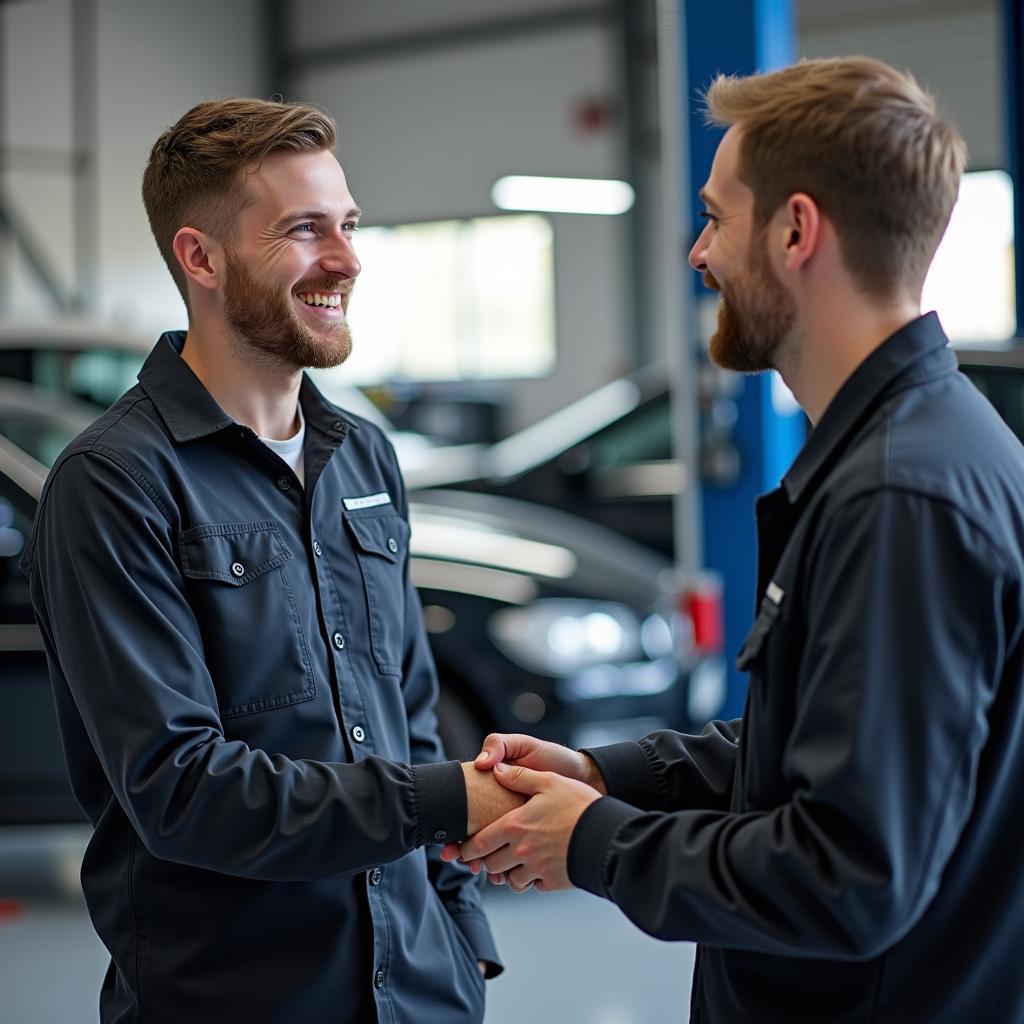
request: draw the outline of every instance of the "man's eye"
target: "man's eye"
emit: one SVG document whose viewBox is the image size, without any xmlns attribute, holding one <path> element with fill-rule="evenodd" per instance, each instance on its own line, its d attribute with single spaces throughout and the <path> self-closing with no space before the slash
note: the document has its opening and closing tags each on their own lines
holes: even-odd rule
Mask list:
<svg viewBox="0 0 1024 1024">
<path fill-rule="evenodd" d="M 314 226 L 312 222 L 304 222 L 297 225 L 291 230 L 296 231 L 307 232 L 311 233 L 314 229 Z"/>
<path fill-rule="evenodd" d="M 702 218 L 717 226 L 718 218 L 710 212 L 706 210 L 702 210 L 697 214 Z"/>
<path fill-rule="evenodd" d="M 346 222 L 343 226 L 343 230 L 348 231 L 346 232 L 354 233 L 359 230 L 359 224 L 356 222 Z"/>
</svg>

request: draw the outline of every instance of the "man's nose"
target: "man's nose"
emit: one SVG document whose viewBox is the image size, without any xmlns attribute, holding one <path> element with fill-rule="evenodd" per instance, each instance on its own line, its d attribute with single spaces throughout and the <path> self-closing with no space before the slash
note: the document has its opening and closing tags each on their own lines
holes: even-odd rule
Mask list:
<svg viewBox="0 0 1024 1024">
<path fill-rule="evenodd" d="M 322 269 L 327 273 L 346 278 L 352 279 L 358 276 L 361 271 L 361 265 L 355 252 L 354 246 L 351 238 L 344 236 L 333 240 L 328 250 L 323 255 L 320 262 Z"/>
<path fill-rule="evenodd" d="M 707 269 L 706 255 L 707 251 L 707 239 L 709 226 L 706 226 L 701 232 L 689 253 L 688 260 L 690 267 L 700 273 L 704 273 Z"/>
</svg>

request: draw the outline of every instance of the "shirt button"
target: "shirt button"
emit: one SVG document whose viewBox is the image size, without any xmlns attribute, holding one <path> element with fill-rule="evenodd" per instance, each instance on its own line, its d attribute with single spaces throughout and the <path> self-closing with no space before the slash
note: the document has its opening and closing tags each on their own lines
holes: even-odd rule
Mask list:
<svg viewBox="0 0 1024 1024">
<path fill-rule="evenodd" d="M 398 551 L 398 545 L 396 540 L 392 537 L 387 539 L 387 546 L 390 552 L 395 553 Z"/>
<path fill-rule="evenodd" d="M 345 641 L 343 636 L 338 632 L 334 633 L 332 638 L 334 646 L 339 650 L 342 650 L 345 646 Z"/>
<path fill-rule="evenodd" d="M 375 976 L 374 981 L 375 986 L 379 989 L 383 988 L 385 980 L 385 975 L 382 970 L 378 970 Z"/>
<path fill-rule="evenodd" d="M 318 557 L 322 556 L 322 548 L 319 542 L 313 542 L 313 549 L 316 556 Z"/>
<path fill-rule="evenodd" d="M 447 830 L 439 829 L 434 834 L 434 839 L 440 842 L 442 842 L 446 840 L 448 836 Z"/>
<path fill-rule="evenodd" d="M 340 432 L 343 428 L 343 424 L 341 420 L 336 420 L 332 422 L 331 427 L 332 431 L 336 432 Z"/>
<path fill-rule="evenodd" d="M 278 488 L 283 491 L 288 491 L 291 486 L 291 480 L 287 475 L 282 475 L 276 481 Z"/>
<path fill-rule="evenodd" d="M 355 741 L 360 743 L 364 741 L 366 735 L 363 727 L 357 725 L 352 730 L 352 736 Z"/>
<path fill-rule="evenodd" d="M 245 571 L 244 565 L 237 561 L 231 564 L 231 571 L 236 577 L 240 577 L 244 575 Z"/>
<path fill-rule="evenodd" d="M 380 868 L 374 868 L 369 875 L 369 881 L 372 886 L 379 885 L 382 879 L 383 873 Z"/>
</svg>

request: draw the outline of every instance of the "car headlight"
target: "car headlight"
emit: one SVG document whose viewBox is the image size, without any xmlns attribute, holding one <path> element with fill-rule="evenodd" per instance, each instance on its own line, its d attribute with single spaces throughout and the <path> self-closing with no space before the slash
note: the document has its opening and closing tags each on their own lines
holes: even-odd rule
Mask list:
<svg viewBox="0 0 1024 1024">
<path fill-rule="evenodd" d="M 625 662 L 645 657 L 641 621 L 629 607 L 610 602 L 553 598 L 538 600 L 525 606 L 505 608 L 495 613 L 489 621 L 489 631 L 494 642 L 509 659 L 527 670 L 551 676 L 567 676 L 593 665 Z"/>
</svg>

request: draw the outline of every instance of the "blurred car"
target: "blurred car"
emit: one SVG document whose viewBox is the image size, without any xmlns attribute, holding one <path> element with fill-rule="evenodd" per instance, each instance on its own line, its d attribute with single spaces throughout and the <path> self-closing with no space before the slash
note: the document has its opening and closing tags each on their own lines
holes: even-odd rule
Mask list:
<svg viewBox="0 0 1024 1024">
<path fill-rule="evenodd" d="M 20 380 L 61 395 L 67 395 L 100 409 L 108 407 L 125 391 L 135 384 L 138 371 L 153 344 L 128 331 L 99 326 L 85 319 L 67 318 L 37 322 L 0 322 L 0 377 Z"/>
<path fill-rule="evenodd" d="M 122 329 L 98 324 L 90 320 L 71 317 L 37 322 L 0 322 L 0 377 L 20 380 L 50 392 L 71 397 L 103 411 L 136 383 L 137 375 L 157 338 Z M 340 368 L 308 371 L 322 393 L 331 401 L 377 425 L 387 433 L 411 486 L 428 486 L 476 476 L 482 445 L 440 445 L 424 434 L 396 429 L 362 390 L 348 382 Z"/>
<path fill-rule="evenodd" d="M 962 348 L 957 351 L 960 368 L 991 403 L 1018 438 L 1024 441 L 1024 338 L 1014 338 L 1001 348 Z"/>
<path fill-rule="evenodd" d="M 613 381 L 475 455 L 475 469 L 464 464 L 450 482 L 467 491 L 511 496 L 571 512 L 672 557 L 674 549 L 672 499 L 683 487 L 695 485 L 688 467 L 674 455 L 671 394 L 665 375 L 652 367 Z M 961 369 L 989 399 L 1017 435 L 1024 440 L 1024 339 L 1016 339 L 1000 349 L 956 348 Z M 701 479 L 729 477 L 731 464 L 743 456 L 730 442 L 727 413 L 710 412 L 701 443 L 700 472 Z"/>
<path fill-rule="evenodd" d="M 446 490 L 414 493 L 411 505 L 411 573 L 421 598 L 442 688 L 439 709 L 440 730 L 450 757 L 471 758 L 487 730 L 523 731 L 577 745 L 642 734 L 653 727 L 689 725 L 693 693 L 706 703 L 714 698 L 719 672 L 709 663 L 689 664 L 678 652 L 687 648 L 687 634 L 678 613 L 671 564 L 659 555 L 579 518 L 503 497 Z M 72 821 L 80 816 L 67 786 L 42 645 L 29 603 L 27 583 L 17 566 L 48 468 L 68 441 L 96 416 L 93 406 L 19 381 L 0 380 L 0 647 L 4 667 L 0 687 L 0 823 Z M 700 682 L 691 695 L 690 678 Z"/>
<path fill-rule="evenodd" d="M 652 367 L 613 381 L 478 453 L 474 478 L 468 471 L 452 482 L 468 491 L 513 496 L 579 515 L 669 556 L 673 551 L 673 499 L 689 482 L 689 467 L 674 455 L 669 387 L 663 373 Z"/>
</svg>

